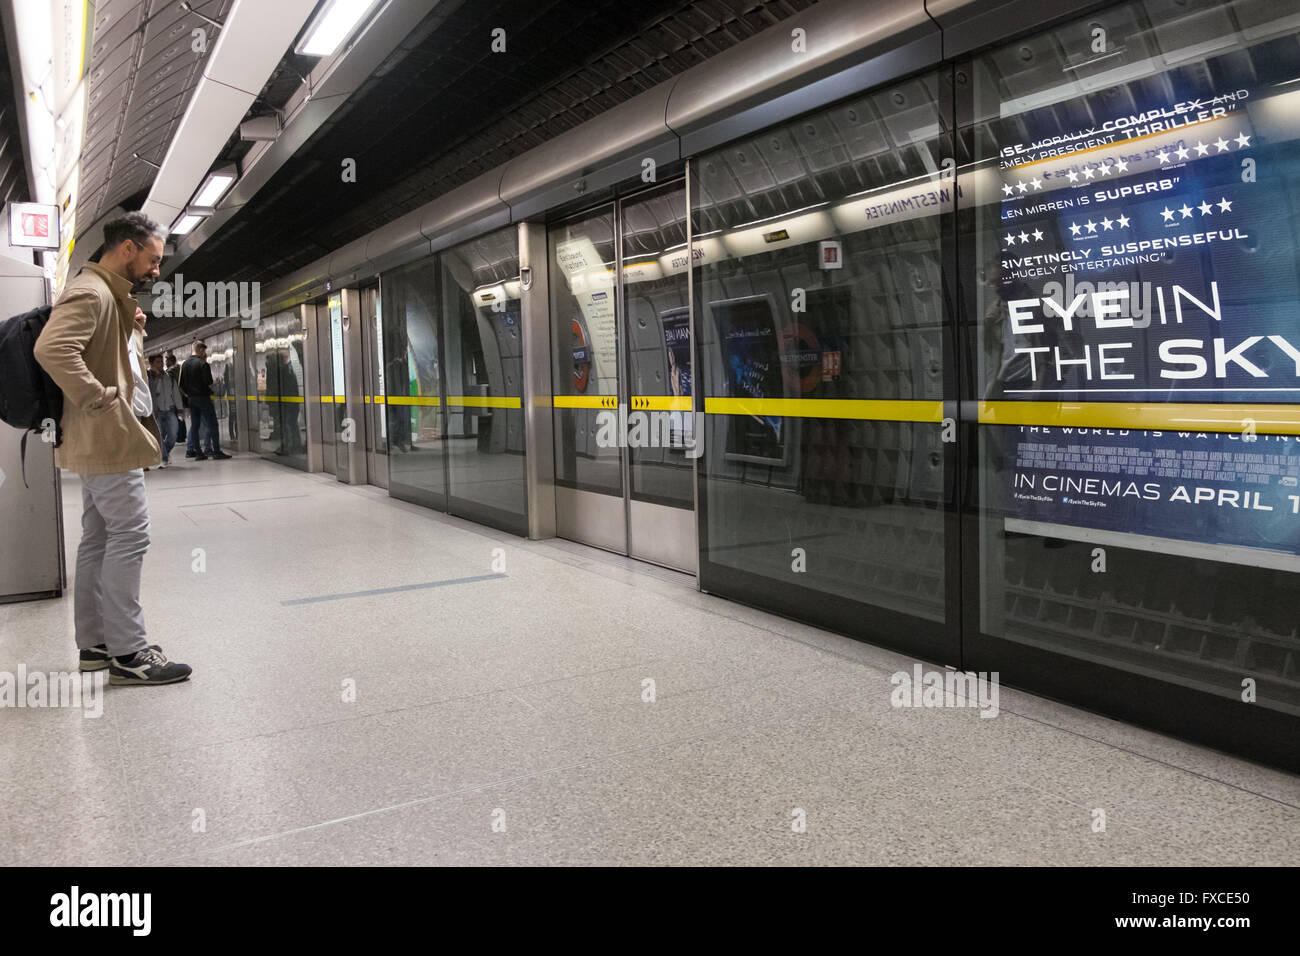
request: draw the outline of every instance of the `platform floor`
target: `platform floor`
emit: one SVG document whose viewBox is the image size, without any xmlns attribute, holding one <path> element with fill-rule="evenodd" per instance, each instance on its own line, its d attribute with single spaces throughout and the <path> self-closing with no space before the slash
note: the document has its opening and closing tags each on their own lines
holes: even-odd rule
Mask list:
<svg viewBox="0 0 1300 956">
<path fill-rule="evenodd" d="M 351 487 L 244 456 L 148 473 L 154 532 L 143 581 L 150 639 L 196 670 L 191 682 L 163 688 L 108 688 L 98 720 L 71 709 L 0 709 L 0 864 L 1208 864 L 1293 864 L 1300 855 L 1300 779 L 1003 687 L 993 720 L 972 709 L 894 709 L 890 674 L 913 667 L 911 659 L 699 593 L 687 577 L 562 541 L 529 542 L 390 499 L 378 488 Z M 55 671 L 76 667 L 70 599 L 0 607 L 0 670 Z M 75 479 L 64 482 L 69 563 L 79 537 L 80 491 Z M 497 548 L 504 550 L 505 573 L 492 576 Z"/>
</svg>

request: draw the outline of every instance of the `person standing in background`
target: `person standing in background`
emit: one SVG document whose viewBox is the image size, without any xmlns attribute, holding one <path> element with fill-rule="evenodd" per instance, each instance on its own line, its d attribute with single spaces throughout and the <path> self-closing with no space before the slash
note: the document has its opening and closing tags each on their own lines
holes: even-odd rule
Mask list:
<svg viewBox="0 0 1300 956">
<path fill-rule="evenodd" d="M 180 391 L 179 384 L 180 367 L 173 352 L 169 350 L 164 355 L 164 370 L 176 386 L 176 391 L 179 396 L 180 408 L 177 413 L 177 421 L 176 442 L 185 442 L 188 447 L 185 409 L 188 409 L 188 404 L 183 393 Z"/>
<path fill-rule="evenodd" d="M 225 459 L 232 457 L 222 451 L 212 394 L 213 382 L 211 370 L 206 359 L 206 344 L 200 339 L 193 344 L 193 353 L 182 366 L 180 376 L 180 388 L 190 407 L 189 439 L 186 456 L 204 461 L 208 458 Z M 200 426 L 204 430 L 200 436 Z"/>
<path fill-rule="evenodd" d="M 183 411 L 178 387 L 172 376 L 164 370 L 164 360 L 162 354 L 155 354 L 149 357 L 148 379 L 154 407 L 154 418 L 161 436 L 162 458 L 160 468 L 169 468 L 169 453 L 176 443 L 179 417 Z"/>
</svg>

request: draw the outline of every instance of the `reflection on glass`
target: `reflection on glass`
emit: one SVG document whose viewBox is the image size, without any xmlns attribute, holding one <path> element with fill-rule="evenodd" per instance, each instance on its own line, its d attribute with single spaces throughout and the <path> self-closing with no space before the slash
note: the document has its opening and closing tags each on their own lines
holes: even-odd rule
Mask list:
<svg viewBox="0 0 1300 956">
<path fill-rule="evenodd" d="M 321 393 L 331 399 L 321 402 L 321 416 L 324 429 L 328 429 L 333 442 L 334 473 L 338 476 L 347 476 L 352 443 L 344 440 L 343 431 L 347 415 L 346 397 L 348 386 L 344 358 L 343 301 L 341 292 L 328 297 L 324 308 L 318 312 L 318 326 L 321 330 L 322 349 L 327 352 L 330 365 L 330 389 Z"/>
<path fill-rule="evenodd" d="M 305 470 L 307 466 L 303 355 L 306 342 L 300 309 L 276 315 L 276 347 L 267 351 L 268 382 L 275 382 L 279 400 L 274 418 L 275 430 L 271 438 L 271 451 L 283 462 Z"/>
<path fill-rule="evenodd" d="M 1294 623 L 1299 615 L 1300 527 L 1290 506 L 1300 481 L 1300 437 L 1300 381 L 1300 259 L 1294 202 L 1300 180 L 1300 50 L 1294 17 L 1263 3 L 1190 1 L 1182 4 L 1124 4 L 980 56 L 973 65 L 975 156 L 964 181 L 964 246 L 980 273 L 964 290 L 975 316 L 980 425 L 981 628 L 992 635 L 1149 674 L 1238 699 L 1244 674 L 1261 682 L 1257 706 L 1300 712 L 1300 647 Z"/>
<path fill-rule="evenodd" d="M 302 470 L 307 470 L 303 388 L 303 361 L 304 335 L 300 313 L 294 310 L 263 318 L 257 327 L 251 371 L 258 399 L 256 413 L 257 449 L 264 455 Z"/>
<path fill-rule="evenodd" d="M 925 76 L 868 94 L 705 155 L 694 163 L 696 334 L 701 338 L 701 385 L 708 414 L 700 483 L 706 518 L 702 533 L 701 585 L 713 591 L 740 580 L 751 594 L 779 593 L 800 586 L 844 602 L 873 605 L 937 622 L 945 621 L 944 455 L 939 423 L 944 395 L 942 289 L 940 279 L 941 216 L 953 208 L 953 187 L 939 171 L 949 148 L 936 76 Z M 840 610 L 858 630 L 871 617 Z"/>
<path fill-rule="evenodd" d="M 526 491 L 524 466 L 523 373 L 517 229 L 509 227 L 441 253 L 442 321 L 447 360 L 445 374 L 449 511 L 522 534 L 526 533 Z"/>
<path fill-rule="evenodd" d="M 386 389 L 382 354 L 383 334 L 382 309 L 375 288 L 362 289 L 361 296 L 363 322 L 369 314 L 373 314 L 370 324 L 364 331 L 362 338 L 364 351 L 365 370 L 364 399 L 367 419 L 366 438 L 366 451 L 381 456 L 387 455 L 387 422 L 382 401 Z"/>
<path fill-rule="evenodd" d="M 234 346 L 234 331 L 226 331 L 206 337 L 205 341 L 208 345 L 207 354 L 213 380 L 212 391 L 216 416 L 223 446 L 233 446 L 238 437 L 234 370 L 237 359 Z"/>
<path fill-rule="evenodd" d="M 554 416 L 557 485 L 609 495 L 623 496 L 622 449 L 615 443 L 598 443 L 598 416 L 602 408 L 616 408 L 619 394 L 619 370 L 614 273 L 615 261 L 613 207 L 552 227 L 548 233 L 554 393 L 557 397 Z"/>
<path fill-rule="evenodd" d="M 263 454 L 271 454 L 279 444 L 278 406 L 279 400 L 278 369 L 279 364 L 276 355 L 276 316 L 263 318 L 257 327 L 255 337 L 255 377 L 258 400 L 257 409 L 257 424 L 259 448 Z"/>
<path fill-rule="evenodd" d="M 681 185 L 675 185 L 625 203 L 622 208 L 623 278 L 630 412 L 644 416 L 649 429 L 644 443 L 629 445 L 630 491 L 634 499 L 688 509 L 694 508 L 693 461 L 686 453 L 695 440 L 691 401 L 692 385 L 685 191 Z"/>
<path fill-rule="evenodd" d="M 435 260 L 426 259 L 384 274 L 381 286 L 384 342 L 387 427 L 389 455 L 389 487 L 391 495 L 443 510 L 446 506 L 445 435 L 438 326 L 437 275 Z"/>
</svg>

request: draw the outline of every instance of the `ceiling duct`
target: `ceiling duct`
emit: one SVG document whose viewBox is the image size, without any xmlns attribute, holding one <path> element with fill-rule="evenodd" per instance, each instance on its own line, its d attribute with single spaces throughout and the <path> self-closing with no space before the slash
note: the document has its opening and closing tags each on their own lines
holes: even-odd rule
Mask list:
<svg viewBox="0 0 1300 956">
<path fill-rule="evenodd" d="M 227 18 L 186 111 L 171 142 L 142 211 L 151 218 L 167 225 L 177 221 L 235 130 L 316 7 L 315 0 L 277 0 L 275 5 L 239 0 Z"/>
</svg>

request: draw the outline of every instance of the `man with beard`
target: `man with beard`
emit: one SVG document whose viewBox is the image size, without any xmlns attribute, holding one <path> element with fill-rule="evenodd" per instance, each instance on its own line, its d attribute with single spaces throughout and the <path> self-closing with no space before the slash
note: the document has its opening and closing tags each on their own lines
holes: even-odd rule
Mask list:
<svg viewBox="0 0 1300 956">
<path fill-rule="evenodd" d="M 168 660 L 157 646 L 148 644 L 140 600 L 142 562 L 149 543 L 149 514 L 142 469 L 160 462 L 160 444 L 133 411 L 136 386 L 129 355 L 137 302 L 129 293 L 134 284 L 157 277 L 163 253 L 163 229 L 140 213 L 131 213 L 104 226 L 105 242 L 98 262 L 89 262 L 66 286 L 35 345 L 34 356 L 63 392 L 63 444 L 55 451 L 57 465 L 80 475 L 83 501 L 82 538 L 78 551 L 74 595 L 75 636 L 82 670 L 108 670 L 111 684 L 166 684 L 188 679 L 192 668 Z"/>
</svg>

